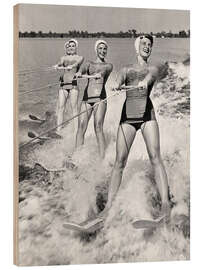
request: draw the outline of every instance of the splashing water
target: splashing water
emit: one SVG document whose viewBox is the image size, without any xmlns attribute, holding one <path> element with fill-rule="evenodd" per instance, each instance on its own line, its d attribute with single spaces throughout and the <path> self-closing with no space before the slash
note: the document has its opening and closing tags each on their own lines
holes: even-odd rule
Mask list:
<svg viewBox="0 0 203 270">
<path fill-rule="evenodd" d="M 104 129 L 107 143 L 106 156 L 103 162 L 99 159 L 92 119 L 90 121 L 86 135 L 84 146 L 74 151 L 73 125 L 69 124 L 63 130 L 63 140 L 45 142 L 42 147 L 38 144 L 31 145 L 20 153 L 20 161 L 24 171 L 23 177 L 19 184 L 19 256 L 21 265 L 37 265 L 103 263 L 178 260 L 189 260 L 189 218 L 190 204 L 189 181 L 189 134 L 190 92 L 189 67 L 180 63 L 169 63 L 169 75 L 154 87 L 151 97 L 155 107 L 160 130 L 162 158 L 169 178 L 170 194 L 173 203 L 171 224 L 155 230 L 135 230 L 131 222 L 137 218 L 153 218 L 160 209 L 160 198 L 156 188 L 154 176 L 142 137 L 139 130 L 130 153 L 120 189 L 112 207 L 108 214 L 104 227 L 101 231 L 87 235 L 66 230 L 62 225 L 69 220 L 80 222 L 94 215 L 103 208 L 107 197 L 108 186 L 115 157 L 116 132 L 118 127 L 124 95 L 117 96 L 109 100 Z M 53 172 L 52 169 L 65 168 L 65 172 Z M 113 76 L 108 82 L 107 89 L 113 83 Z M 33 168 L 36 163 L 40 164 L 44 167 Z"/>
</svg>

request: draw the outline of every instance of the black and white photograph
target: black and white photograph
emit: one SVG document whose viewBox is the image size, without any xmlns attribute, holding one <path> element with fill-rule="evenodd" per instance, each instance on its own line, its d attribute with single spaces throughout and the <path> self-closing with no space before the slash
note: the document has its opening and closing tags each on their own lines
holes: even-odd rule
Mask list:
<svg viewBox="0 0 203 270">
<path fill-rule="evenodd" d="M 26 266 L 125 263 L 168 261 L 190 261 L 190 10 L 104 7 L 37 4 L 19 4 L 14 7 L 14 92 L 15 174 L 14 261 L 17 265 Z"/>
</svg>

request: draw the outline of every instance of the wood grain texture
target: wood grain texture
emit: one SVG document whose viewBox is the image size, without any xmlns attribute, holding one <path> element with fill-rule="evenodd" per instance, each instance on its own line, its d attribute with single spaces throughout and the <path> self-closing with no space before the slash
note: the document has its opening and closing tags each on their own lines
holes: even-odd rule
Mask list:
<svg viewBox="0 0 203 270">
<path fill-rule="evenodd" d="M 14 240 L 13 247 L 13 260 L 14 264 L 19 265 L 19 258 L 18 253 L 19 255 L 18 242 L 19 235 L 18 224 L 18 188 L 19 162 L 18 141 L 18 59 L 18 43 L 19 21 L 19 10 L 18 6 L 20 5 L 15 5 L 13 8 L 13 15 L 14 13 L 13 22 L 13 45 L 14 43 L 13 52 L 13 71 L 14 69 L 13 79 L 14 84 L 13 91 L 14 89 L 13 97 L 14 95 L 13 104 L 13 113 L 14 113 L 13 117 L 14 121 L 13 128 L 14 137 L 13 135 L 14 141 L 13 143 L 14 147 L 14 155 L 13 153 L 14 161 L 14 165 L 13 192 L 14 196 L 13 201 L 13 207 L 14 211 L 13 215 L 13 242 Z"/>
</svg>

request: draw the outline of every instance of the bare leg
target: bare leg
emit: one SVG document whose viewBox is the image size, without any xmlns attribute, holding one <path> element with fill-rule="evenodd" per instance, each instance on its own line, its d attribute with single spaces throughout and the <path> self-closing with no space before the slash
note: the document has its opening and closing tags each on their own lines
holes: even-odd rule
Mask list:
<svg viewBox="0 0 203 270">
<path fill-rule="evenodd" d="M 78 114 L 78 98 L 79 90 L 77 88 L 73 88 L 72 90 L 71 88 L 70 95 L 70 105 L 72 112 L 73 116 L 74 116 Z M 76 137 L 76 133 L 78 128 L 78 117 L 77 117 L 75 118 L 74 119 L 74 134 Z"/>
<path fill-rule="evenodd" d="M 81 111 L 83 111 L 87 110 L 88 111 L 84 113 L 79 116 L 78 123 L 78 128 L 76 138 L 76 148 L 84 144 L 84 139 L 85 133 L 87 129 L 88 123 L 92 113 L 92 110 L 90 110 L 91 107 L 92 106 L 85 102 L 82 102 L 81 109 Z"/>
<path fill-rule="evenodd" d="M 108 195 L 108 200 L 105 209 L 102 211 L 101 216 L 105 215 L 109 208 L 111 207 L 113 199 L 114 199 L 119 189 L 121 183 L 123 171 L 125 167 L 130 149 L 134 140 L 136 133 L 136 132 L 135 128 L 128 124 L 121 124 L 123 125 L 119 125 L 117 136 L 116 149 L 116 157 L 110 183 Z"/>
<path fill-rule="evenodd" d="M 146 144 L 147 149 L 149 157 L 155 173 L 155 177 L 158 189 L 161 197 L 162 203 L 162 210 L 166 216 L 170 215 L 170 211 L 168 193 L 168 181 L 166 172 L 163 163 L 160 152 L 160 143 L 159 130 L 157 121 L 149 121 L 145 123 L 144 123 L 141 128 L 143 137 Z"/>
<path fill-rule="evenodd" d="M 65 90 L 61 88 L 59 90 L 58 100 L 57 109 L 57 126 L 60 126 L 57 129 L 57 131 L 60 131 L 62 127 L 61 125 L 63 122 L 64 115 L 66 102 L 68 97 L 68 91 Z"/>
<path fill-rule="evenodd" d="M 97 104 L 99 105 L 95 107 L 93 112 L 94 114 L 94 126 L 97 142 L 99 150 L 100 157 L 103 159 L 105 155 L 105 138 L 103 130 L 103 125 L 106 112 L 107 106 L 107 104 L 103 102 L 104 103 Z"/>
</svg>

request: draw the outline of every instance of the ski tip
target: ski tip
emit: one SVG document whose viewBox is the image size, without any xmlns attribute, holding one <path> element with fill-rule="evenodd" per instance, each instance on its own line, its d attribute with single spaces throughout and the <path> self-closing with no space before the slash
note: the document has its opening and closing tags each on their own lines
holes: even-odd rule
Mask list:
<svg viewBox="0 0 203 270">
<path fill-rule="evenodd" d="M 36 136 L 36 134 L 35 134 L 31 131 L 28 132 L 28 137 L 33 138 L 37 137 Z"/>
<path fill-rule="evenodd" d="M 81 232 L 86 233 L 93 233 L 102 228 L 103 226 L 103 219 L 99 218 L 96 219 L 91 221 L 89 220 L 88 220 L 84 222 L 79 224 L 72 222 L 68 222 L 64 224 L 63 223 L 63 227 L 67 229 Z"/>
<path fill-rule="evenodd" d="M 29 118 L 32 120 L 37 120 L 39 119 L 35 116 L 31 114 L 29 114 Z"/>
<path fill-rule="evenodd" d="M 32 114 L 29 114 L 29 120 L 30 118 L 33 122 L 34 121 L 41 123 L 44 123 L 46 120 L 45 119 L 41 119 L 38 117 Z"/>
</svg>

